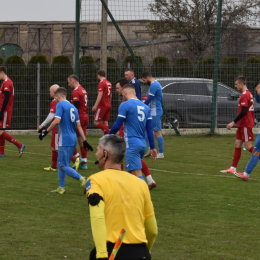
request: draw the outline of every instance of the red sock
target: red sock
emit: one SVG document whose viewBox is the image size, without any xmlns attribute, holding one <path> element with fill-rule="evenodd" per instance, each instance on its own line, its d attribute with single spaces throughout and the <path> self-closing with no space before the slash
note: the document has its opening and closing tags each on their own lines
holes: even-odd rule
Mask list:
<svg viewBox="0 0 260 260">
<path fill-rule="evenodd" d="M 87 152 L 84 147 L 80 147 L 81 153 L 81 157 L 82 159 L 86 159 L 87 157 Z M 81 164 L 86 164 L 86 162 L 85 162 Z"/>
<path fill-rule="evenodd" d="M 253 152 L 254 148 L 254 146 L 253 146 L 248 150 L 251 154 Z"/>
<path fill-rule="evenodd" d="M 109 131 L 110 131 L 108 127 L 103 124 L 100 123 L 96 126 L 99 128 L 102 130 L 103 130 L 104 134 L 105 135 L 109 133 Z"/>
<path fill-rule="evenodd" d="M 142 166 L 142 170 L 143 174 L 147 177 L 147 176 L 151 175 L 151 174 L 149 170 L 148 166 L 145 161 L 141 160 Z"/>
<path fill-rule="evenodd" d="M 121 164 L 121 170 L 124 170 L 124 165 L 122 161 Z"/>
<path fill-rule="evenodd" d="M 75 147 L 74 151 L 73 156 L 77 155 L 78 155 L 77 147 Z M 78 157 L 79 156 L 77 156 L 77 157 Z"/>
<path fill-rule="evenodd" d="M 51 167 L 53 168 L 57 168 L 57 166 L 58 152 L 54 150 L 52 152 L 52 163 Z"/>
<path fill-rule="evenodd" d="M 241 155 L 241 148 L 235 148 L 235 152 L 233 158 L 232 167 L 235 167 L 236 168 L 240 159 Z"/>
<path fill-rule="evenodd" d="M 5 140 L 1 135 L 0 137 L 0 154 L 4 155 L 5 141 Z"/>
<path fill-rule="evenodd" d="M 10 135 L 5 132 L 2 133 L 4 134 L 0 135 L 6 140 L 12 143 L 17 146 L 17 147 L 19 150 L 22 146 L 22 144 L 20 143 Z"/>
<path fill-rule="evenodd" d="M 74 156 L 72 156 L 71 160 L 74 164 L 76 160 L 76 157 Z"/>
</svg>

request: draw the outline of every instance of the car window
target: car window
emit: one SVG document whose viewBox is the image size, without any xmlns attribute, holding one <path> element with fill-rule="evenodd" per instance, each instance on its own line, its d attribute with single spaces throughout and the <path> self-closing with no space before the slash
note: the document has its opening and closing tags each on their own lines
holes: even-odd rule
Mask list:
<svg viewBox="0 0 260 260">
<path fill-rule="evenodd" d="M 233 91 L 219 84 L 218 83 L 218 88 L 217 93 L 219 97 L 228 97 L 235 92 L 233 92 Z M 210 92 L 210 95 L 212 95 L 213 91 L 213 84 L 211 83 L 207 83 L 207 86 Z"/>
<path fill-rule="evenodd" d="M 149 87 L 151 86 L 141 83 L 141 96 L 143 97 L 147 97 L 149 93 L 148 94 L 149 91 Z"/>
<path fill-rule="evenodd" d="M 183 83 L 177 82 L 179 83 L 173 83 L 165 87 L 162 92 L 164 93 L 171 94 L 175 94 L 192 95 L 202 95 L 209 96 L 210 94 L 208 89 L 205 83 L 197 83 L 189 82 Z"/>
</svg>

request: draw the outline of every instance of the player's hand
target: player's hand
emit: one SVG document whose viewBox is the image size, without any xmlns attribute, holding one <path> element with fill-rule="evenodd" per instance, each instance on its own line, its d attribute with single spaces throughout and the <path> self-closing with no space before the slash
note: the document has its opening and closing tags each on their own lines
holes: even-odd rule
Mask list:
<svg viewBox="0 0 260 260">
<path fill-rule="evenodd" d="M 40 125 L 38 128 L 38 133 L 42 133 L 42 132 L 44 129 L 44 127 Z"/>
<path fill-rule="evenodd" d="M 93 149 L 91 145 L 87 143 L 89 142 L 86 141 L 86 139 L 83 143 L 84 148 L 86 151 L 91 150 L 89 151 L 93 151 Z"/>
<path fill-rule="evenodd" d="M 39 139 L 42 140 L 49 132 L 47 130 L 43 131 L 41 134 L 40 132 Z"/>
<path fill-rule="evenodd" d="M 93 112 L 97 110 L 97 107 L 95 106 L 93 106 L 92 110 Z"/>
<path fill-rule="evenodd" d="M 157 153 L 156 149 L 151 149 L 150 151 L 152 162 L 154 162 L 155 161 L 157 157 Z"/>
<path fill-rule="evenodd" d="M 229 130 L 234 126 L 235 122 L 233 120 L 232 122 L 228 124 L 226 128 Z"/>
</svg>

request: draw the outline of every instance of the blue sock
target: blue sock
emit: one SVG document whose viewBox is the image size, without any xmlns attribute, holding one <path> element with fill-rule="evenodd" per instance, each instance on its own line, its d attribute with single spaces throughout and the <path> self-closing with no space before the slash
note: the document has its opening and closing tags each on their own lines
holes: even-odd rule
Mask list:
<svg viewBox="0 0 260 260">
<path fill-rule="evenodd" d="M 150 145 L 147 133 L 147 131 L 145 131 L 145 139 L 148 145 L 149 149 L 150 149 Z"/>
<path fill-rule="evenodd" d="M 58 167 L 58 175 L 59 183 L 59 187 L 64 188 L 65 186 L 66 173 L 63 171 Z"/>
<path fill-rule="evenodd" d="M 259 159 L 259 156 L 252 154 L 252 155 L 246 167 L 246 171 L 244 171 L 248 174 L 250 174 L 254 168 L 257 164 Z"/>
<path fill-rule="evenodd" d="M 144 176 L 140 176 L 137 178 L 139 178 L 146 182 L 144 178 L 142 177 Z"/>
<path fill-rule="evenodd" d="M 76 180 L 80 180 L 80 179 L 82 176 L 73 169 L 71 167 L 65 166 L 64 168 L 63 166 L 63 171 L 68 175 L 73 178 L 78 179 Z"/>
<path fill-rule="evenodd" d="M 160 137 L 158 137 L 157 140 L 159 151 L 159 153 L 163 153 L 164 147 L 164 140 L 162 136 Z"/>
</svg>

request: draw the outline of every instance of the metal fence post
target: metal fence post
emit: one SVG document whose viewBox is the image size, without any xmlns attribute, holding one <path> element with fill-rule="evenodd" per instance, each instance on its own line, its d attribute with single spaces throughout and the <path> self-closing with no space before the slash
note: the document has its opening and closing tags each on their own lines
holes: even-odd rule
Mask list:
<svg viewBox="0 0 260 260">
<path fill-rule="evenodd" d="M 79 78 L 79 53 L 80 35 L 80 6 L 81 2 L 80 0 L 76 0 L 76 22 L 75 39 L 75 73 Z"/>
<path fill-rule="evenodd" d="M 37 63 L 37 128 L 39 127 L 40 123 L 40 63 Z"/>
<path fill-rule="evenodd" d="M 105 72 L 107 76 L 107 13 L 103 5 L 102 6 L 102 13 L 101 30 L 101 69 L 105 71 Z M 107 6 L 107 1 L 109 0 L 104 0 Z"/>
</svg>

